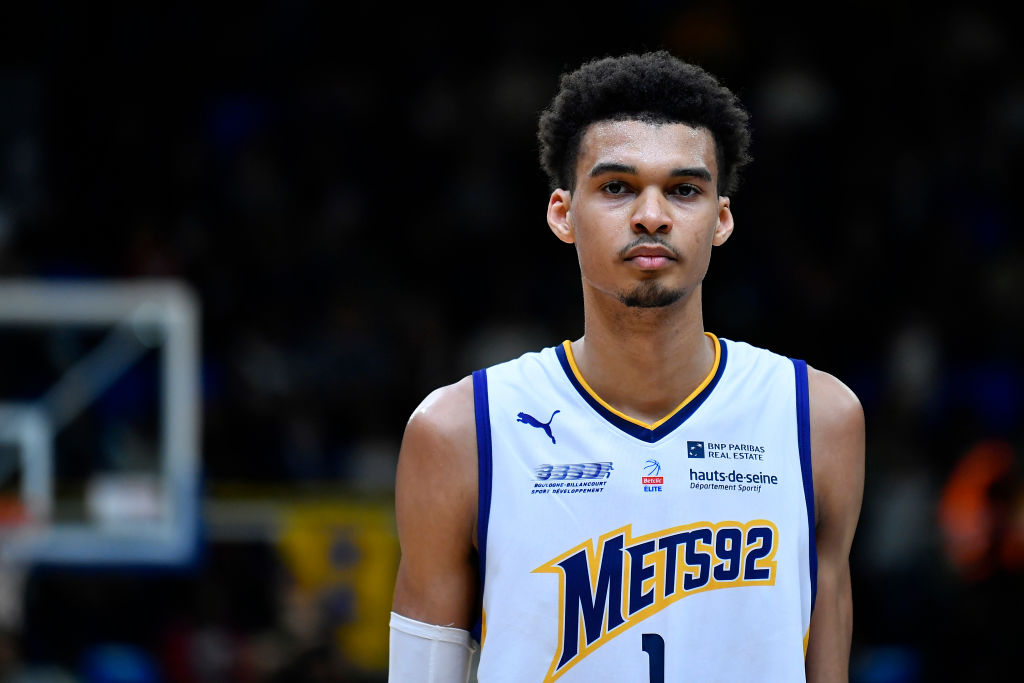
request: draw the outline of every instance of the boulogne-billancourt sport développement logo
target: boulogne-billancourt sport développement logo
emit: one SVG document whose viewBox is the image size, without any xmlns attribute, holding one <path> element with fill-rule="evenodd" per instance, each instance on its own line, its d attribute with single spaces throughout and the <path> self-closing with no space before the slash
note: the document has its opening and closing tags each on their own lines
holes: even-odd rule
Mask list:
<svg viewBox="0 0 1024 683">
<path fill-rule="evenodd" d="M 604 462 L 543 464 L 535 468 L 531 494 L 593 494 L 603 492 L 614 468 L 611 461 Z"/>
</svg>

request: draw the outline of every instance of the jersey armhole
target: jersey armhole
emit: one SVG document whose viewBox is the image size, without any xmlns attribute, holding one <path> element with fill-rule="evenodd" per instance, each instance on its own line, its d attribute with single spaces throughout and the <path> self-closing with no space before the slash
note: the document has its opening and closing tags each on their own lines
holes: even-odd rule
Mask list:
<svg viewBox="0 0 1024 683">
<path fill-rule="evenodd" d="M 808 536 L 811 600 L 811 611 L 813 612 L 816 598 L 817 580 L 817 561 L 813 477 L 811 457 L 808 375 L 806 361 L 791 358 L 795 371 L 796 405 L 799 454 L 808 521 Z"/>
<path fill-rule="evenodd" d="M 487 537 L 491 495 L 492 473 L 492 454 L 487 379 L 486 370 L 482 369 L 473 372 L 474 405 L 478 463 L 478 502 L 477 527 L 479 585 L 478 590 L 481 602 L 485 584 Z M 482 606 L 470 634 L 482 646 L 483 631 Z"/>
</svg>

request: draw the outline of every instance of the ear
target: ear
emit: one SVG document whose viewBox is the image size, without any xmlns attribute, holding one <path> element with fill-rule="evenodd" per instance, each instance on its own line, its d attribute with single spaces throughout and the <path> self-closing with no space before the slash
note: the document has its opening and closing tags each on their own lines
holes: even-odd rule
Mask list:
<svg viewBox="0 0 1024 683">
<path fill-rule="evenodd" d="M 547 209 L 547 220 L 550 228 L 557 238 L 566 243 L 574 243 L 575 239 L 573 223 L 570 213 L 571 193 L 563 189 L 556 189 L 551 194 Z"/>
<path fill-rule="evenodd" d="M 729 197 L 719 196 L 719 213 L 712 243 L 715 246 L 720 246 L 725 243 L 733 231 L 734 225 L 734 220 L 730 205 Z"/>
</svg>

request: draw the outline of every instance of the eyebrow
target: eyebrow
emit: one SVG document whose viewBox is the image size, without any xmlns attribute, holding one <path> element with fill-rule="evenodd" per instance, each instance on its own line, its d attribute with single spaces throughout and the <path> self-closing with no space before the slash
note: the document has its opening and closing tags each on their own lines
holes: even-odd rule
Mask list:
<svg viewBox="0 0 1024 683">
<path fill-rule="evenodd" d="M 611 162 L 602 162 L 594 166 L 588 175 L 591 177 L 596 177 L 606 173 L 621 173 L 635 175 L 639 174 L 636 167 L 624 164 Z M 669 177 L 693 177 L 702 179 L 710 183 L 712 179 L 710 172 L 705 167 L 696 167 L 692 168 L 677 168 L 670 171 Z"/>
</svg>

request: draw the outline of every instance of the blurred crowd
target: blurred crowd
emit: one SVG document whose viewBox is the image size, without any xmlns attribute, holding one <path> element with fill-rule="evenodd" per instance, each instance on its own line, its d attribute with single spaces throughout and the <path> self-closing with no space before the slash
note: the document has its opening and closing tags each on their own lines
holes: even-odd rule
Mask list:
<svg viewBox="0 0 1024 683">
<path fill-rule="evenodd" d="M 786 14 L 773 5 L 734 2 L 687 8 L 673 3 L 641 2 L 611 10 L 568 13 L 559 27 L 532 11 L 457 15 L 332 9 L 309 3 L 268 3 L 215 14 L 208 7 L 135 6 L 112 11 L 56 2 L 19 6 L 0 33 L 0 278 L 176 278 L 192 286 L 202 302 L 203 470 L 209 488 L 251 482 L 284 490 L 322 481 L 387 496 L 405 420 L 428 391 L 485 365 L 583 334 L 576 254 L 550 236 L 543 215 L 548 192 L 536 162 L 535 125 L 563 70 L 593 56 L 664 46 L 703 65 L 736 91 L 752 112 L 754 161 L 733 201 L 737 233 L 714 254 L 704 291 L 707 329 L 804 359 L 845 381 L 862 399 L 869 429 L 864 509 L 852 557 L 855 610 L 853 681 L 1014 680 L 1010 660 L 1024 589 L 1024 490 L 1022 460 L 1024 257 L 1015 191 L 1024 170 L 1024 56 L 1013 25 L 999 5 L 848 6 L 823 15 Z M 24 629 L 0 650 L 0 664 L 55 666 L 83 680 L 104 680 L 95 658 L 129 667 L 134 656 L 153 670 L 139 681 L 363 680 L 302 625 L 281 558 L 256 543 L 211 547 L 199 575 L 153 577 L 44 574 L 26 581 Z M 136 648 L 126 654 L 99 649 L 107 641 Z"/>
</svg>

